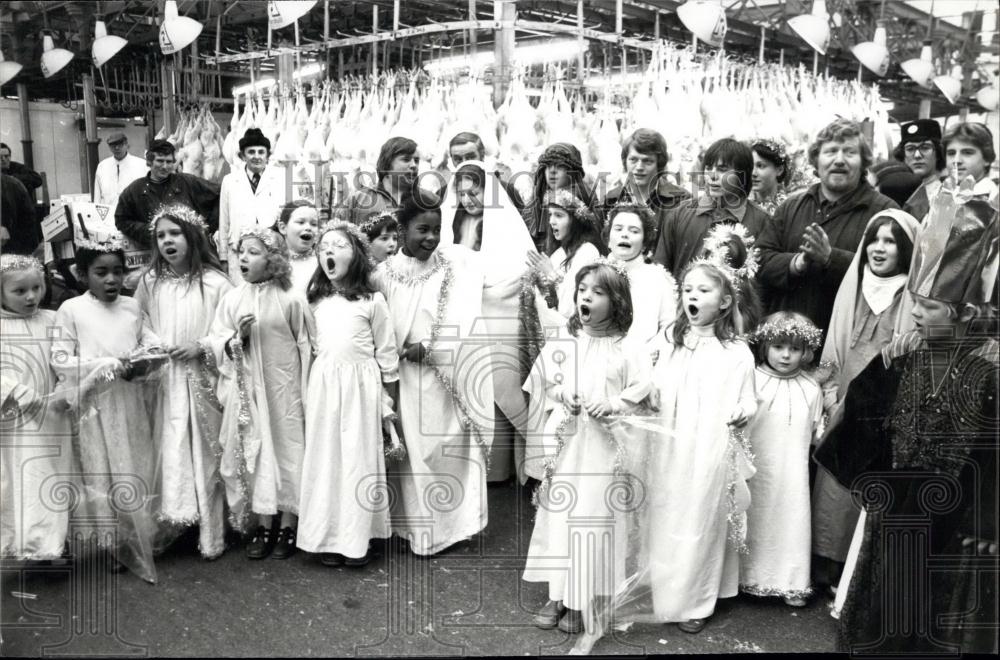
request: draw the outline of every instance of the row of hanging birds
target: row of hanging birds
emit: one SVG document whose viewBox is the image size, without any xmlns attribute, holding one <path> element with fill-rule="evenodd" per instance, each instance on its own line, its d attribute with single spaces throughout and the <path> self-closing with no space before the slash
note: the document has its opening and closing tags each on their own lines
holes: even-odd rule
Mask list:
<svg viewBox="0 0 1000 660">
<path fill-rule="evenodd" d="M 822 127 L 839 116 L 857 120 L 874 119 L 875 156 L 889 154 L 889 118 L 876 86 L 812 75 L 803 69 L 737 62 L 721 56 L 698 59 L 688 48 L 658 50 L 637 85 L 618 86 L 613 75 L 595 103 L 592 91 L 567 90 L 560 70 L 551 67 L 541 90 L 530 95 L 524 71 L 514 76 L 504 102 L 494 110 L 491 89 L 475 72 L 460 82 L 408 71 L 385 72 L 374 78 L 300 85 L 287 94 L 276 88 L 238 98 L 226 138 L 207 107 L 182 114 L 177 130 L 166 138 L 176 143 L 181 170 L 218 181 L 223 173 L 223 158 L 230 168 L 239 167 L 238 140 L 248 128 L 257 127 L 272 141 L 272 161 L 293 165 L 295 182 L 312 183 L 317 163 L 329 164 L 331 172 L 373 171 L 381 144 L 391 136 L 406 136 L 418 142 L 423 170 L 446 166 L 448 140 L 461 131 L 471 131 L 482 137 L 488 158 L 520 171 L 530 170 L 547 144 L 569 141 L 580 149 L 589 172 L 621 173 L 621 142 L 637 127 L 653 128 L 664 134 L 672 154 L 668 168 L 683 185 L 697 164 L 700 153 L 715 139 L 729 136 L 746 141 L 761 136 L 783 142 L 800 167 L 804 166 L 807 146 Z"/>
</svg>

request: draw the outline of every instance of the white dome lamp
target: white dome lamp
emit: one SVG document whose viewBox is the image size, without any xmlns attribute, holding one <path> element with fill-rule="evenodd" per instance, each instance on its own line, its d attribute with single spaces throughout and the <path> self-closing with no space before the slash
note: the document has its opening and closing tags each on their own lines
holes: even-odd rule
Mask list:
<svg viewBox="0 0 1000 660">
<path fill-rule="evenodd" d="M 160 27 L 159 36 L 160 49 L 163 54 L 171 54 L 181 51 L 193 42 L 202 31 L 203 25 L 194 19 L 179 16 L 176 0 L 167 0 L 165 5 L 164 20 Z"/>
<path fill-rule="evenodd" d="M 290 25 L 309 12 L 316 4 L 316 0 L 271 0 L 268 4 L 269 26 L 273 31 Z"/>
<path fill-rule="evenodd" d="M 18 75 L 22 68 L 22 65 L 16 62 L 10 61 L 5 61 L 1 50 L 0 52 L 0 86 L 5 84 Z"/>
<path fill-rule="evenodd" d="M 121 37 L 107 34 L 106 26 L 104 21 L 98 20 L 95 25 L 95 38 L 92 47 L 92 56 L 96 66 L 100 67 L 112 58 L 128 44 L 127 40 Z"/>
<path fill-rule="evenodd" d="M 936 72 L 933 60 L 932 46 L 930 40 L 925 40 L 922 47 L 920 57 L 909 59 L 901 63 L 901 67 L 906 75 L 914 81 L 921 87 L 928 89 L 934 89 L 934 79 Z"/>
<path fill-rule="evenodd" d="M 48 35 L 44 35 L 43 40 L 43 52 L 40 65 L 44 78 L 50 78 L 61 70 L 73 59 L 74 55 L 71 51 L 61 48 L 55 48 L 52 37 Z"/>
<path fill-rule="evenodd" d="M 952 70 L 950 75 L 945 75 L 934 77 L 934 84 L 951 104 L 954 104 L 961 94 L 962 86 L 962 69 L 961 65 L 955 65 Z"/>
<path fill-rule="evenodd" d="M 788 25 L 817 52 L 825 56 L 830 43 L 830 31 L 825 0 L 814 0 L 811 13 L 793 17 L 788 20 Z"/>
<path fill-rule="evenodd" d="M 715 48 L 721 47 L 723 43 L 727 29 L 725 10 L 717 0 L 689 0 L 677 9 L 678 18 L 687 29 L 692 32 L 697 39 Z"/>
<path fill-rule="evenodd" d="M 976 95 L 976 99 L 980 106 L 981 106 L 989 112 L 995 112 L 1000 106 L 1000 93 L 997 88 L 996 84 L 991 84 L 980 89 Z"/>
<path fill-rule="evenodd" d="M 873 40 L 859 43 L 852 47 L 852 52 L 862 65 L 880 77 L 884 77 L 888 71 L 890 63 L 890 55 L 886 46 L 887 34 L 884 22 L 879 20 L 877 26 Z"/>
</svg>

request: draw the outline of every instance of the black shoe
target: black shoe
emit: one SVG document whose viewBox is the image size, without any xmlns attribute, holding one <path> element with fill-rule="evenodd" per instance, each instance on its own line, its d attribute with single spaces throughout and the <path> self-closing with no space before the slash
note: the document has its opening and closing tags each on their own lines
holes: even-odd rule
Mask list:
<svg viewBox="0 0 1000 660">
<path fill-rule="evenodd" d="M 322 553 L 320 556 L 320 563 L 325 566 L 330 567 L 339 567 L 344 565 L 345 559 L 342 555 L 335 553 Z"/>
<path fill-rule="evenodd" d="M 277 559 L 286 559 L 292 556 L 297 551 L 296 542 L 296 530 L 290 527 L 283 527 L 278 534 L 273 551 L 270 558 Z"/>
<path fill-rule="evenodd" d="M 370 562 L 371 556 L 370 550 L 363 557 L 359 558 L 344 558 L 344 566 L 356 568 L 367 566 L 366 565 Z"/>
<path fill-rule="evenodd" d="M 276 539 L 274 531 L 270 528 L 262 526 L 258 526 L 250 543 L 246 549 L 246 555 L 248 559 L 263 559 L 269 556 L 273 551 Z"/>
</svg>

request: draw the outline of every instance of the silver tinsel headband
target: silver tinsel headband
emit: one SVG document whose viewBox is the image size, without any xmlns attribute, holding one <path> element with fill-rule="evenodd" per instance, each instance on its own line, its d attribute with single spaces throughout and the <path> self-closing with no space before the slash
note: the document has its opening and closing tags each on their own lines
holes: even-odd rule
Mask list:
<svg viewBox="0 0 1000 660">
<path fill-rule="evenodd" d="M 758 252 L 754 245 L 755 239 L 742 224 L 731 225 L 726 223 L 718 223 L 704 240 L 704 248 L 705 258 L 723 271 L 734 285 L 739 284 L 736 278 L 745 279 L 751 279 L 756 275 L 759 265 Z M 729 262 L 729 242 L 733 237 L 737 238 L 745 247 L 747 253 L 743 266 L 734 269 Z"/>
<path fill-rule="evenodd" d="M 203 217 L 194 210 L 187 206 L 182 204 L 172 204 L 170 205 L 161 205 L 154 214 L 149 226 L 150 232 L 155 233 L 157 224 L 159 220 L 165 217 L 198 227 L 207 233 L 208 226 Z"/>
<path fill-rule="evenodd" d="M 316 242 L 317 250 L 320 242 L 325 235 L 331 231 L 339 231 L 350 234 L 356 238 L 363 246 L 366 254 L 369 252 L 370 242 L 367 236 L 360 227 L 354 224 L 346 221 L 335 220 L 328 223 L 322 228 Z"/>
<path fill-rule="evenodd" d="M 595 265 L 605 266 L 612 269 L 620 276 L 630 283 L 630 278 L 623 264 L 605 257 L 601 257 L 592 262 Z"/>
<path fill-rule="evenodd" d="M 31 256 L 16 254 L 4 254 L 0 256 L 0 273 L 18 272 L 26 270 L 35 270 L 44 275 L 44 268 L 41 262 L 36 258 Z"/>
<path fill-rule="evenodd" d="M 93 240 L 89 238 L 81 237 L 74 238 L 74 244 L 79 248 L 106 253 L 123 252 L 127 249 L 124 237 L 116 236 L 103 241 Z"/>
<path fill-rule="evenodd" d="M 390 219 L 394 222 L 398 223 L 395 212 L 387 210 L 384 210 L 376 214 L 369 216 L 368 220 L 360 225 L 359 230 L 366 234 L 376 225 L 386 220 Z"/>
<path fill-rule="evenodd" d="M 564 189 L 552 190 L 546 191 L 543 200 L 543 205 L 546 206 L 554 205 L 564 209 L 580 219 L 591 224 L 596 225 L 596 216 L 586 204 L 568 190 Z"/>
<path fill-rule="evenodd" d="M 280 235 L 268 228 L 260 227 L 250 227 L 242 230 L 239 239 L 240 242 L 248 238 L 255 238 L 263 243 L 268 252 L 288 258 L 287 249 L 284 239 Z"/>
</svg>

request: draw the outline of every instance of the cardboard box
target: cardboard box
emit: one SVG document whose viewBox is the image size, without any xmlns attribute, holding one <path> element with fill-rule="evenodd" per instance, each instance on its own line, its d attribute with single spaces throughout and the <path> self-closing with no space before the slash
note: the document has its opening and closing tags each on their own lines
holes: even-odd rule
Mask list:
<svg viewBox="0 0 1000 660">
<path fill-rule="evenodd" d="M 72 228 L 67 215 L 66 207 L 61 206 L 42 220 L 41 225 L 43 236 L 43 240 L 49 242 L 56 242 L 72 240 Z"/>
</svg>

